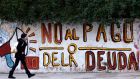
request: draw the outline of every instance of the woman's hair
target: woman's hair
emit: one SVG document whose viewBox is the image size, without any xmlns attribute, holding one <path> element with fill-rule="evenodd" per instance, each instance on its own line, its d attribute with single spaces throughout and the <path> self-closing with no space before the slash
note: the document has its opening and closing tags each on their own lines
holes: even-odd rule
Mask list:
<svg viewBox="0 0 140 79">
<path fill-rule="evenodd" d="M 28 35 L 24 33 L 22 35 L 21 33 L 21 38 L 24 38 Z"/>
</svg>

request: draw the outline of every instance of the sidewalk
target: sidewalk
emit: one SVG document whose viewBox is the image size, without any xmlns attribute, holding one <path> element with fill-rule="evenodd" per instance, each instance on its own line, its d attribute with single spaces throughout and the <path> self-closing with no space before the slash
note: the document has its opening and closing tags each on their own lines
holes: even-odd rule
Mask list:
<svg viewBox="0 0 140 79">
<path fill-rule="evenodd" d="M 137 73 L 53 73 L 39 74 L 35 74 L 37 75 L 32 78 L 30 79 L 140 79 L 140 72 L 135 72 Z M 27 75 L 25 74 L 15 74 L 13 75 L 17 78 L 15 79 L 28 79 Z M 8 78 L 8 74 L 0 74 L 0 79 L 8 79 L 7 76 Z"/>
</svg>

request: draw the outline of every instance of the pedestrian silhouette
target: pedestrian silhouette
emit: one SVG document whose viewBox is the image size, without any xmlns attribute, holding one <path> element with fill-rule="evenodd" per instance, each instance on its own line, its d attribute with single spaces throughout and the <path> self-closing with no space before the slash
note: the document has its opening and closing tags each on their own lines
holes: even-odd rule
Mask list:
<svg viewBox="0 0 140 79">
<path fill-rule="evenodd" d="M 15 59 L 15 64 L 14 65 L 9 73 L 8 79 L 9 78 L 15 78 L 13 75 L 13 74 L 15 70 L 18 65 L 19 61 L 21 61 L 22 65 L 23 65 L 27 75 L 28 75 L 28 78 L 30 78 L 36 74 L 31 74 L 27 67 L 25 60 L 26 54 L 25 56 L 25 51 L 27 44 L 28 46 L 28 41 L 27 34 L 23 33 L 22 35 L 21 33 L 21 38 L 18 39 L 17 30 L 17 29 L 22 30 L 18 28 L 16 28 L 16 34 L 18 42 L 17 49 L 17 53 L 15 55 L 16 61 Z"/>
</svg>

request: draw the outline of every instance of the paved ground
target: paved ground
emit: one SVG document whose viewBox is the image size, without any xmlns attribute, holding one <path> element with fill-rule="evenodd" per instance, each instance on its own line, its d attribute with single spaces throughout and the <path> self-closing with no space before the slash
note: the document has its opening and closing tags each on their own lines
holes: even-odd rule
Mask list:
<svg viewBox="0 0 140 79">
<path fill-rule="evenodd" d="M 136 72 L 134 73 L 52 73 L 40 74 L 36 74 L 36 76 L 30 79 L 140 79 L 140 72 Z M 13 75 L 16 76 L 16 79 L 28 79 L 26 75 L 27 74 L 17 74 Z M 0 79 L 9 79 L 7 78 L 8 74 L 0 74 Z"/>
</svg>

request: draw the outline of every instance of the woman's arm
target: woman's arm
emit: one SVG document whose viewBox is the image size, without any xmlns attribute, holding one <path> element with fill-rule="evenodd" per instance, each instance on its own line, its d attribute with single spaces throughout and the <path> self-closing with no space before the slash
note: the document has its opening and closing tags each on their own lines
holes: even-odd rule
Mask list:
<svg viewBox="0 0 140 79">
<path fill-rule="evenodd" d="M 25 33 L 22 31 L 23 30 L 17 27 L 17 30 L 18 28 L 21 32 Z"/>
<path fill-rule="evenodd" d="M 28 37 L 27 40 L 27 48 L 25 56 L 29 55 L 28 54 L 28 46 L 29 48 L 28 43 Z"/>
<path fill-rule="evenodd" d="M 19 30 L 24 33 L 20 28 L 16 27 L 16 36 L 18 41 L 18 35 L 17 30 Z"/>
</svg>

